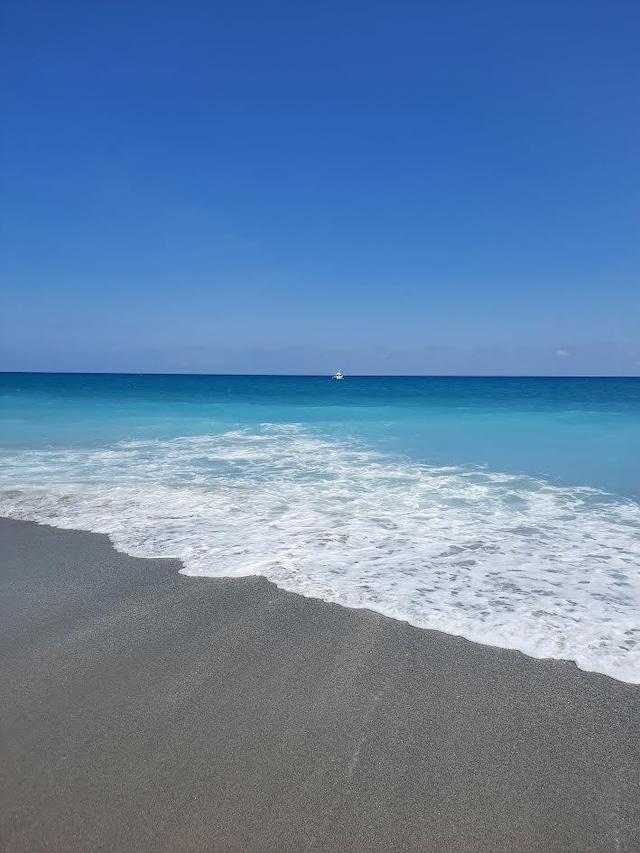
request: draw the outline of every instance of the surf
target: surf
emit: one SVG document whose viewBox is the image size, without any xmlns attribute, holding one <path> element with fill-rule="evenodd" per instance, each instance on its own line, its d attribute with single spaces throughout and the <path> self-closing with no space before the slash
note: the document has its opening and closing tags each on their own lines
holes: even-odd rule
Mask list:
<svg viewBox="0 0 640 853">
<path fill-rule="evenodd" d="M 181 558 L 185 574 L 207 576 L 262 575 L 287 590 L 353 607 L 369 608 L 422 628 L 435 629 L 487 644 L 518 649 L 531 656 L 574 660 L 581 668 L 640 683 L 640 506 L 595 488 L 556 485 L 541 478 L 463 466 L 434 466 L 372 449 L 362 442 L 328 437 L 301 424 L 263 424 L 257 427 L 194 436 L 117 442 L 105 447 L 21 448 L 4 453 L 0 462 L 0 515 L 108 534 L 116 547 L 135 556 Z"/>
</svg>

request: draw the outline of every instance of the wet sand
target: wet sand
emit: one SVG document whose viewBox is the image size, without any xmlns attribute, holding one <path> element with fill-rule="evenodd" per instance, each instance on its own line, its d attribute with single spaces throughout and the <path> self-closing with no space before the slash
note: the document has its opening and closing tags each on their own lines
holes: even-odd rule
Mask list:
<svg viewBox="0 0 640 853">
<path fill-rule="evenodd" d="M 640 688 L 579 671 L 572 663 L 538 660 L 430 631 L 423 631 L 367 611 L 354 611 L 280 591 L 264 579 L 196 579 L 178 575 L 178 560 L 139 560 L 115 552 L 106 537 L 0 519 L 0 848 L 4 851 L 61 851 L 162 851 L 376 853 L 470 853 L 532 851 L 537 853 L 640 852 Z"/>
</svg>

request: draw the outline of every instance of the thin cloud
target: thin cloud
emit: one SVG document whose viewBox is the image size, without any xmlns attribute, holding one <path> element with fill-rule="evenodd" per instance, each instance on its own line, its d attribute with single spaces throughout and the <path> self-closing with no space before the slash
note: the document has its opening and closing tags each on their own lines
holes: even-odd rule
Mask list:
<svg viewBox="0 0 640 853">
<path fill-rule="evenodd" d="M 570 353 L 568 350 L 560 349 L 556 351 L 556 355 L 561 357 L 565 357 L 570 355 Z"/>
</svg>

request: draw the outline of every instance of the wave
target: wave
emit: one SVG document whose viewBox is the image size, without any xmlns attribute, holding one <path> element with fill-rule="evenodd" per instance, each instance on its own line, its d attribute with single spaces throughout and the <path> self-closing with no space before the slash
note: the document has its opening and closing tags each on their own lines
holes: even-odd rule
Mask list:
<svg viewBox="0 0 640 853">
<path fill-rule="evenodd" d="M 181 558 L 185 574 L 213 576 L 263 575 L 284 589 L 353 607 L 369 608 L 424 628 L 435 629 L 487 644 L 518 649 L 530 656 L 571 659 L 581 668 L 640 683 L 640 506 L 593 489 L 560 487 L 529 477 L 451 467 L 432 467 L 379 454 L 346 441 L 336 441 L 296 426 L 263 425 L 260 429 L 164 440 L 128 441 L 101 449 L 14 450 L 0 458 L 0 514 L 66 528 L 80 528 L 108 534 L 117 548 L 135 556 Z"/>
</svg>

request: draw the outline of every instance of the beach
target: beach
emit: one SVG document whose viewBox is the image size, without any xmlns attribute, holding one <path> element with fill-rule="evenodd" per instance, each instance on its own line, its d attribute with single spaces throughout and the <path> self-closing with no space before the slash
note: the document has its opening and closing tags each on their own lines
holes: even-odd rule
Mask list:
<svg viewBox="0 0 640 853">
<path fill-rule="evenodd" d="M 7 851 L 342 851 L 434 851 L 440 853 L 613 851 L 631 853 L 640 849 L 640 690 L 636 686 L 582 671 L 570 662 L 542 660 L 412 626 L 366 610 L 355 610 L 282 591 L 258 576 L 232 579 L 184 577 L 177 559 L 136 559 L 115 551 L 106 536 L 0 520 L 1 649 L 0 846 Z"/>
<path fill-rule="evenodd" d="M 637 112 L 639 17 L 632 2 L 300 4 L 122 3 L 27 3 L 8 3 L 0 34 L 6 78 L 0 176 L 4 267 L 0 320 L 0 853 L 640 853 L 640 385 Z"/>
</svg>

